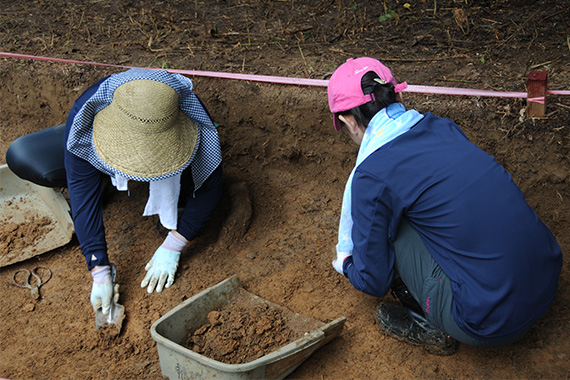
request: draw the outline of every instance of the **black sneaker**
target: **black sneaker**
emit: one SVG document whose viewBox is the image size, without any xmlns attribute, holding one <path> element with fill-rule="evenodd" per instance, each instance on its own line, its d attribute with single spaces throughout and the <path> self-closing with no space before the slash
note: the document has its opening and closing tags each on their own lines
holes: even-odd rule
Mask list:
<svg viewBox="0 0 570 380">
<path fill-rule="evenodd" d="M 457 349 L 457 341 L 449 336 L 447 333 L 432 325 L 422 316 L 399 305 L 394 303 L 380 303 L 374 313 L 375 319 L 382 331 L 389 336 L 401 341 L 424 347 L 427 352 L 435 355 L 446 356 L 455 353 Z"/>
</svg>

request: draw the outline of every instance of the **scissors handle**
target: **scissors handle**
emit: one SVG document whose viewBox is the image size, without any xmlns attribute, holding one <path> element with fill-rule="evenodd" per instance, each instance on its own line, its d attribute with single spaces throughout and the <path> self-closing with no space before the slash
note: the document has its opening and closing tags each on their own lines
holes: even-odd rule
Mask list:
<svg viewBox="0 0 570 380">
<path fill-rule="evenodd" d="M 36 267 L 32 270 L 32 275 L 34 276 L 38 283 L 38 288 L 42 285 L 46 283 L 51 279 L 52 275 L 52 273 L 50 269 L 46 267 L 40 266 Z M 43 277 L 38 272 L 39 269 L 41 269 L 47 273 L 47 275 L 45 279 L 41 278 Z"/>
<path fill-rule="evenodd" d="M 30 271 L 27 269 L 21 269 L 17 270 L 14 274 L 13 279 L 14 284 L 20 287 L 30 289 L 32 295 L 37 301 L 41 296 L 39 290 L 40 287 L 47 282 L 51 278 L 52 274 L 51 270 L 46 267 L 37 267 Z M 22 272 L 26 274 L 25 281 L 21 284 L 17 279 L 17 275 Z M 38 272 L 38 269 L 42 269 L 46 271 L 47 275 L 47 278 L 43 279 Z M 34 284 L 29 284 L 33 276 Z"/>
<path fill-rule="evenodd" d="M 30 271 L 26 269 L 19 269 L 14 273 L 13 278 L 14 285 L 24 288 L 30 288 L 29 279 L 31 275 Z M 18 278 L 18 274 L 20 273 L 25 273 L 26 275 L 25 279 L 23 281 L 19 281 Z"/>
</svg>

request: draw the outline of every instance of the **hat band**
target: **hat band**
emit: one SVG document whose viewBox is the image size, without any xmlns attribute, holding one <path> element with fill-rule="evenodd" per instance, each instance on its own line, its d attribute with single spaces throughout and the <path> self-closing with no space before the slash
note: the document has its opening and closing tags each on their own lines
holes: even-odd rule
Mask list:
<svg viewBox="0 0 570 380">
<path fill-rule="evenodd" d="M 118 109 L 127 116 L 127 118 L 137 121 L 143 124 L 161 124 L 166 122 L 171 119 L 176 115 L 178 110 L 174 109 L 169 115 L 164 116 L 160 118 L 142 118 L 133 114 L 121 105 L 117 104 Z"/>
<path fill-rule="evenodd" d="M 394 90 L 396 94 L 397 93 L 400 92 L 404 90 L 408 87 L 407 82 L 403 82 L 401 83 L 397 84 L 394 86 Z"/>
</svg>

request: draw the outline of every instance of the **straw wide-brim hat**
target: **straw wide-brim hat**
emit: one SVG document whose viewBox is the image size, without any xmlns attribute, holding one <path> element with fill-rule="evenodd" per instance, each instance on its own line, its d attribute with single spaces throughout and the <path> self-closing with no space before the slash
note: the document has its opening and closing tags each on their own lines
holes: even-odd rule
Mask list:
<svg viewBox="0 0 570 380">
<path fill-rule="evenodd" d="M 163 82 L 145 79 L 136 79 L 117 86 L 110 104 L 96 114 L 93 124 L 93 142 L 95 149 L 102 160 L 110 166 L 121 172 L 131 176 L 149 178 L 166 176 L 179 170 L 189 163 L 197 144 L 198 129 L 195 123 L 188 118 L 179 106 L 179 96 L 175 89 Z"/>
</svg>

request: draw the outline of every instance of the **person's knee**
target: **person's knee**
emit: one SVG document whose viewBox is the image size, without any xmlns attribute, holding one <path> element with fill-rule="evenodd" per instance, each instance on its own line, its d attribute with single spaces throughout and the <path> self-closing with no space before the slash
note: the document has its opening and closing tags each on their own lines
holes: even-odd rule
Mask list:
<svg viewBox="0 0 570 380">
<path fill-rule="evenodd" d="M 64 162 L 65 147 L 64 134 L 64 125 L 59 125 L 27 135 L 21 137 L 15 140 L 9 147 L 6 153 L 6 162 L 11 171 L 19 177 L 39 185 L 49 187 L 66 187 L 66 178 Z"/>
</svg>

